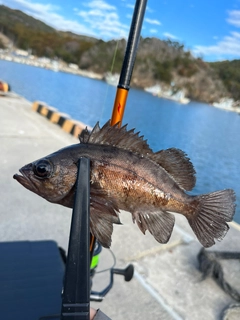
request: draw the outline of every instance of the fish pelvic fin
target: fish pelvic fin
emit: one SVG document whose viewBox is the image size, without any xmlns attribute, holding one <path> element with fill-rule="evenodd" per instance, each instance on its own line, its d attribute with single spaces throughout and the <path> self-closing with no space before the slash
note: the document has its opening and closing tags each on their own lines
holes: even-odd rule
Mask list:
<svg viewBox="0 0 240 320">
<path fill-rule="evenodd" d="M 234 191 L 230 189 L 227 189 L 203 195 L 194 197 L 195 198 L 192 203 L 196 206 L 196 210 L 194 214 L 190 215 L 186 215 L 189 223 L 195 234 L 202 245 L 207 248 L 215 244 L 215 239 L 219 241 L 223 239 L 227 232 L 229 228 L 228 224 L 226 222 L 232 221 L 235 211 L 235 201 L 236 199 Z"/>
<path fill-rule="evenodd" d="M 146 213 L 135 211 L 133 214 L 133 222 L 137 221 L 136 222 L 139 228 L 142 232 L 144 235 L 147 229 L 159 243 L 167 243 L 172 233 L 173 227 L 174 227 L 175 219 L 174 215 L 170 213 L 158 210 L 156 211 L 154 210 L 150 211 L 148 209 Z"/>
</svg>

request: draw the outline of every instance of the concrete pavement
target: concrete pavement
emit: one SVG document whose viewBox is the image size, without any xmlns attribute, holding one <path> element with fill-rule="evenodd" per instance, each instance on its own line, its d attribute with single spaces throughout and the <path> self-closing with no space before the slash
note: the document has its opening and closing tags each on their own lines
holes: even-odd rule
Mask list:
<svg viewBox="0 0 240 320">
<path fill-rule="evenodd" d="M 201 247 L 190 229 L 184 217 L 177 217 L 177 224 L 169 243 L 165 245 L 159 245 L 150 234 L 143 236 L 137 226 L 133 224 L 129 213 L 121 212 L 121 218 L 123 225 L 114 227 L 112 248 L 117 260 L 117 267 L 124 267 L 129 263 L 134 263 L 136 272 L 134 279 L 128 283 L 119 276 L 114 276 L 115 283 L 113 288 L 102 303 L 92 303 L 94 307 L 100 308 L 114 320 L 151 319 L 180 319 L 209 320 L 220 319 L 222 309 L 235 302 L 219 288 L 212 279 L 201 280 L 201 274 L 198 269 L 197 255 Z M 1 165 L 0 178 L 1 201 L 0 206 L 0 241 L 39 240 L 54 239 L 63 249 L 67 249 L 71 216 L 71 210 L 58 205 L 52 204 L 25 189 L 12 178 L 19 168 L 30 162 L 70 144 L 76 143 L 77 139 L 66 133 L 43 117 L 31 110 L 32 104 L 19 96 L 11 95 L 2 95 L 0 99 L 0 144 L 1 148 L 0 161 Z M 240 231 L 236 228 L 232 227 L 223 241 L 210 250 L 239 251 Z M 229 261 L 223 264 L 229 281 L 236 288 L 240 288 L 239 262 Z M 94 278 L 93 289 L 102 289 L 109 279 L 109 273 L 99 273 Z M 98 271 L 112 265 L 112 258 L 108 250 L 102 250 Z"/>
</svg>

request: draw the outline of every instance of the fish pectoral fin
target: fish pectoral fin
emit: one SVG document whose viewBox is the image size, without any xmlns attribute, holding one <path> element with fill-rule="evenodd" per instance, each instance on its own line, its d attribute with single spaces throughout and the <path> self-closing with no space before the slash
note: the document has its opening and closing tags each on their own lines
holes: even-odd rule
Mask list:
<svg viewBox="0 0 240 320">
<path fill-rule="evenodd" d="M 109 197 L 107 193 L 98 185 L 96 183 L 92 184 L 91 183 L 90 196 L 90 206 L 100 212 L 114 216 L 119 219 L 118 212 L 119 214 L 119 209 L 117 204 L 115 200 L 113 198 Z"/>
<path fill-rule="evenodd" d="M 148 230 L 154 237 L 159 243 L 167 243 L 172 233 L 173 227 L 174 227 L 175 219 L 174 215 L 170 213 L 163 211 L 154 209 L 152 210 L 145 212 L 147 213 L 136 211 L 133 214 L 133 221 L 136 221 L 139 228 L 143 233 L 144 235 L 146 230 Z"/>
<path fill-rule="evenodd" d="M 91 233 L 96 237 L 100 244 L 104 247 L 109 248 L 111 244 L 111 238 L 113 230 L 113 224 L 121 224 L 118 213 L 119 213 L 119 210 L 115 200 L 109 197 L 106 192 L 102 189 L 96 184 L 91 184 L 90 195 L 90 225 Z"/>
<path fill-rule="evenodd" d="M 182 150 L 174 148 L 170 148 L 170 149 L 158 151 L 152 155 L 150 155 L 151 159 L 157 163 L 167 171 L 179 185 L 181 187 L 185 190 L 190 191 L 195 186 L 196 180 L 195 174 L 196 174 L 195 170 L 190 160 L 187 156 Z"/>
</svg>

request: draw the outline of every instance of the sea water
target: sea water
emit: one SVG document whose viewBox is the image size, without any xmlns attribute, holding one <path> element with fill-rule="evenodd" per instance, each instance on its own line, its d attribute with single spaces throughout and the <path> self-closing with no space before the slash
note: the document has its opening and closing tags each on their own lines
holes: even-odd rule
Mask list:
<svg viewBox="0 0 240 320">
<path fill-rule="evenodd" d="M 236 113 L 215 108 L 207 104 L 192 101 L 186 105 L 182 105 L 176 102 L 156 97 L 142 90 L 130 89 L 123 121 L 123 124 L 128 123 L 128 128 L 135 128 L 147 139 L 149 144 L 154 151 L 173 147 L 182 149 L 190 158 L 197 172 L 197 182 L 192 194 L 200 194 L 227 188 L 233 188 L 237 195 L 237 212 L 235 216 L 235 221 L 240 222 L 240 116 Z M 102 126 L 111 117 L 116 88 L 102 81 L 71 74 L 53 71 L 22 64 L 0 60 L 0 78 L 9 83 L 13 91 L 23 96 L 30 101 L 43 101 L 47 104 L 56 108 L 60 111 L 68 114 L 73 118 L 93 127 L 98 120 Z"/>
</svg>

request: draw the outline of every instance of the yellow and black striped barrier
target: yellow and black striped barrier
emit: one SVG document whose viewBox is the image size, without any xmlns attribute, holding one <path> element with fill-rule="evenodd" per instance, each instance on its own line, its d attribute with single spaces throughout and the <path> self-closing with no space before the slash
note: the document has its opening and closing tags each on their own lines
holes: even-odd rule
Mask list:
<svg viewBox="0 0 240 320">
<path fill-rule="evenodd" d="M 5 92 L 7 92 L 11 91 L 10 85 L 8 83 L 1 81 L 0 82 L 0 91 Z"/>
<path fill-rule="evenodd" d="M 42 115 L 43 116 L 51 122 L 58 125 L 66 132 L 76 137 L 78 137 L 81 133 L 86 127 L 86 125 L 85 125 L 79 121 L 74 120 L 70 118 L 70 116 L 64 113 L 59 112 L 56 108 L 46 105 L 46 103 L 37 101 L 35 101 L 32 106 L 32 110 Z"/>
</svg>

